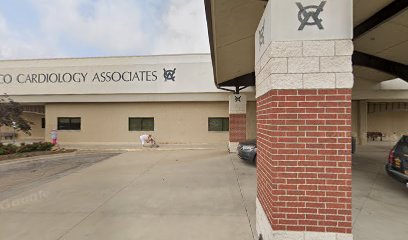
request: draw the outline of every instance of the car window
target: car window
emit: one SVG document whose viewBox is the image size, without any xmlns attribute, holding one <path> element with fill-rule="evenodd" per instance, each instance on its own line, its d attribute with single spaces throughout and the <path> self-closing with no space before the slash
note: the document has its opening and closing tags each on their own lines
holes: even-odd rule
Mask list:
<svg viewBox="0 0 408 240">
<path fill-rule="evenodd" d="M 400 142 L 408 143 L 408 136 L 403 136 L 400 140 Z"/>
<path fill-rule="evenodd" d="M 408 154 L 408 143 L 405 143 L 401 144 L 401 145 L 399 149 L 399 153 L 400 152 L 404 154 Z"/>
<path fill-rule="evenodd" d="M 400 140 L 397 145 L 396 151 L 399 153 L 406 154 L 408 154 L 408 136 L 403 136 Z"/>
</svg>

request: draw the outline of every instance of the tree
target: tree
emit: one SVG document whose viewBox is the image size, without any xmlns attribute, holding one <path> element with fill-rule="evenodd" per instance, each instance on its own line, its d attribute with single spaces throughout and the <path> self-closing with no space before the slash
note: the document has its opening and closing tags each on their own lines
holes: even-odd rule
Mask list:
<svg viewBox="0 0 408 240">
<path fill-rule="evenodd" d="M 31 126 L 33 123 L 26 120 L 22 117 L 23 113 L 23 107 L 22 105 L 18 103 L 13 101 L 9 96 L 5 95 L 4 96 L 0 96 L 0 127 L 4 126 L 13 128 L 17 131 L 21 131 L 25 133 L 26 134 L 31 135 Z"/>
</svg>

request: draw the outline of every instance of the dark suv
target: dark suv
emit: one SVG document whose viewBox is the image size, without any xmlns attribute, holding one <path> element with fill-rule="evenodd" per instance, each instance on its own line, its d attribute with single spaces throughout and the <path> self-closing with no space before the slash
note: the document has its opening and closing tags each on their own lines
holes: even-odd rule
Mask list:
<svg viewBox="0 0 408 240">
<path fill-rule="evenodd" d="M 404 135 L 391 150 L 389 154 L 388 161 L 386 165 L 386 170 L 388 174 L 394 177 L 400 181 L 407 184 L 407 188 L 408 186 L 408 135 Z"/>
</svg>

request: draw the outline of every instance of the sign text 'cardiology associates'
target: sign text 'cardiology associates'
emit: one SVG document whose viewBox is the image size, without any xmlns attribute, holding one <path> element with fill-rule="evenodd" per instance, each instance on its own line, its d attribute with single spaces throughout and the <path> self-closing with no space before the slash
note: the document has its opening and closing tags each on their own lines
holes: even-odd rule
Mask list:
<svg viewBox="0 0 408 240">
<path fill-rule="evenodd" d="M 110 82 L 153 82 L 158 80 L 158 71 L 126 71 L 122 72 L 114 71 L 112 72 L 100 72 L 92 74 L 82 72 L 68 73 L 40 73 L 18 74 L 4 74 L 0 73 L 0 84 L 35 84 L 58 83 L 78 83 L 93 82 L 97 83 Z"/>
</svg>

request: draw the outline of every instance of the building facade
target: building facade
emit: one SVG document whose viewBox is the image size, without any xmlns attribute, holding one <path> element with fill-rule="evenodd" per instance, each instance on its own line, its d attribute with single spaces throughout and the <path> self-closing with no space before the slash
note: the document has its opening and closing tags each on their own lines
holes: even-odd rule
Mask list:
<svg viewBox="0 0 408 240">
<path fill-rule="evenodd" d="M 31 137 L 22 133 L 17 133 L 17 139 L 23 141 L 50 140 L 50 132 L 54 129 L 58 130 L 60 143 L 75 144 L 104 144 L 138 143 L 140 134 L 151 133 L 160 143 L 169 144 L 227 144 L 229 140 L 229 101 L 231 93 L 215 88 L 212 73 L 211 57 L 207 54 L 178 55 L 135 57 L 86 58 L 78 59 L 57 59 L 0 61 L 0 86 L 1 92 L 8 95 L 11 99 L 24 105 L 24 117 L 32 123 Z M 245 138 L 255 138 L 256 126 L 256 107 L 254 93 L 249 90 L 243 94 L 248 113 L 245 117 Z M 1 133 L 12 133 L 13 129 L 2 128 Z"/>
</svg>

